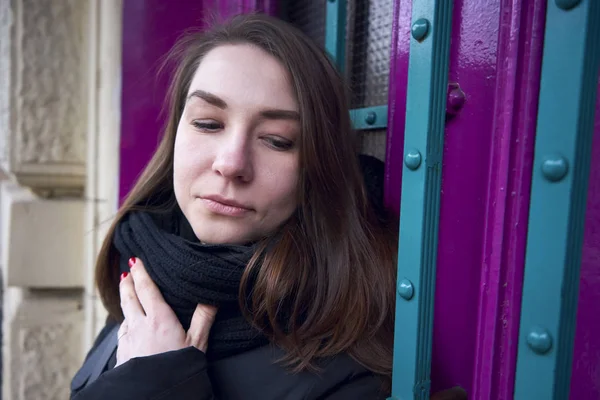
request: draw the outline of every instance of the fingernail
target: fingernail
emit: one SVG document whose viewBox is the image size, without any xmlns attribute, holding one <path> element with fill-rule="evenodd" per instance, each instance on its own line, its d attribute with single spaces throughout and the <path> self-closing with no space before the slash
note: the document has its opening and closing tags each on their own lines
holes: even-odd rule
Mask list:
<svg viewBox="0 0 600 400">
<path fill-rule="evenodd" d="M 121 281 L 127 277 L 129 273 L 127 272 L 123 272 L 121 275 Z"/>
<path fill-rule="evenodd" d="M 137 258 L 133 257 L 129 259 L 128 262 L 129 267 L 131 268 L 135 265 L 136 261 L 136 259 Z"/>
</svg>

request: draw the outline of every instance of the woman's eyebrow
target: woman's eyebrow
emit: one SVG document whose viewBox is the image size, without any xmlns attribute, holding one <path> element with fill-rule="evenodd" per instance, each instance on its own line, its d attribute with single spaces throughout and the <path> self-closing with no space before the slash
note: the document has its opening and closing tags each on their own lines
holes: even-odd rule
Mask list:
<svg viewBox="0 0 600 400">
<path fill-rule="evenodd" d="M 300 115 L 297 111 L 280 109 L 267 109 L 260 112 L 261 117 L 265 119 L 276 120 L 287 120 L 300 121 Z M 195 90 L 187 96 L 187 101 L 193 98 L 198 98 L 203 100 L 207 103 L 222 109 L 227 109 L 228 105 L 223 99 L 211 93 L 201 90 Z"/>
<path fill-rule="evenodd" d="M 227 109 L 227 103 L 222 99 L 215 95 L 205 91 L 201 90 L 196 90 L 188 95 L 186 102 L 194 98 L 199 98 L 212 105 L 217 107 L 221 109 Z"/>
</svg>

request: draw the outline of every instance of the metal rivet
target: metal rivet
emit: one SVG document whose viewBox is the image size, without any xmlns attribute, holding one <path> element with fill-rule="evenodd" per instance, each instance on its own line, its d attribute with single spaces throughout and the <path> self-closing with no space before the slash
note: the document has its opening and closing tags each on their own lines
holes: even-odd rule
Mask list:
<svg viewBox="0 0 600 400">
<path fill-rule="evenodd" d="M 365 117 L 365 123 L 369 125 L 373 125 L 376 121 L 377 117 L 377 114 L 373 111 L 371 111 L 367 113 Z"/>
<path fill-rule="evenodd" d="M 446 110 L 448 114 L 454 115 L 458 113 L 462 108 L 466 100 L 465 93 L 461 89 L 458 83 L 450 83 L 448 86 Z"/>
<path fill-rule="evenodd" d="M 542 166 L 542 172 L 545 178 L 551 182 L 555 182 L 559 181 L 565 177 L 568 171 L 568 162 L 564 157 L 560 156 L 549 156 L 544 159 Z"/>
<path fill-rule="evenodd" d="M 550 334 L 547 330 L 540 328 L 535 328 L 527 335 L 527 344 L 535 353 L 540 354 L 544 354 L 548 352 L 552 347 L 552 338 Z"/>
<path fill-rule="evenodd" d="M 416 397 L 428 398 L 430 394 L 431 388 L 430 381 L 426 381 L 424 382 L 420 382 L 415 385 L 413 389 L 413 392 L 418 395 L 418 394 L 422 395 Z"/>
<path fill-rule="evenodd" d="M 421 162 L 421 155 L 419 151 L 415 149 L 413 149 L 407 153 L 404 159 L 405 165 L 411 170 L 415 170 L 420 166 Z"/>
<path fill-rule="evenodd" d="M 564 10 L 569 10 L 573 8 L 578 5 L 581 1 L 582 0 L 555 0 L 556 5 L 560 8 Z"/>
<path fill-rule="evenodd" d="M 413 285 L 408 279 L 404 278 L 399 282 L 398 289 L 398 294 L 403 298 L 408 301 L 409 300 L 414 296 L 414 289 Z"/>
<path fill-rule="evenodd" d="M 426 18 L 421 18 L 419 19 L 413 23 L 411 31 L 412 35 L 415 40 L 420 41 L 424 40 L 428 33 L 429 29 L 429 22 Z"/>
</svg>

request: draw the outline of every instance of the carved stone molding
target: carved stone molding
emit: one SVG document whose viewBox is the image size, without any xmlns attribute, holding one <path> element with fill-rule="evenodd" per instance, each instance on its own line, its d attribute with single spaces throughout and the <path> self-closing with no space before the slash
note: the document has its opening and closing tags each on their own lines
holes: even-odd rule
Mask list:
<svg viewBox="0 0 600 400">
<path fill-rule="evenodd" d="M 5 309 L 5 319 L 3 323 L 3 331 L 5 338 L 3 345 L 3 398 L 17 400 L 60 400 L 69 398 L 70 390 L 70 381 L 80 365 L 82 357 L 81 349 L 75 344 L 80 342 L 83 316 L 81 291 L 33 291 L 16 288 L 10 288 L 5 291 L 3 298 Z"/>
<path fill-rule="evenodd" d="M 22 352 L 21 357 L 23 371 L 29 372 L 20 376 L 19 391 L 24 399 L 65 399 L 69 394 L 67 383 L 71 380 L 74 373 L 73 362 L 70 358 L 72 351 L 68 351 L 72 344 L 68 340 L 75 342 L 80 338 L 80 333 L 76 332 L 80 328 L 80 324 L 65 323 L 24 328 L 19 333 L 19 347 Z M 51 368 L 39 368 L 40 364 Z"/>
<path fill-rule="evenodd" d="M 87 27 L 89 18 L 88 1 L 72 0 L 3 0 L 0 4 L 0 32 L 3 38 L 0 47 L 0 158 L 4 169 L 22 184 L 37 189 L 83 188 L 85 176 L 86 141 L 89 70 L 88 62 L 89 40 L 90 33 Z"/>
</svg>

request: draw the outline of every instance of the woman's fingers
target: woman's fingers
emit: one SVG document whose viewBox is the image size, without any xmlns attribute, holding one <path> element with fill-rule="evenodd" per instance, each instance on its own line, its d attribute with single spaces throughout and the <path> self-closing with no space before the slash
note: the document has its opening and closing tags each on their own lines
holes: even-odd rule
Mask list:
<svg viewBox="0 0 600 400">
<path fill-rule="evenodd" d="M 138 259 L 131 258 L 129 265 L 131 272 L 122 279 L 120 286 L 122 297 L 122 306 L 125 319 L 118 332 L 117 365 L 120 365 L 135 357 L 143 357 L 180 349 L 187 347 L 187 335 L 172 309 L 166 303 L 158 288 L 146 271 L 142 262 Z"/>
<path fill-rule="evenodd" d="M 145 269 L 142 261 L 138 258 L 132 258 L 129 263 L 134 286 L 137 297 L 147 315 L 154 316 L 158 313 L 171 311 L 155 283 L 152 280 Z"/>
<path fill-rule="evenodd" d="M 201 304 L 198 304 L 193 315 L 191 323 L 187 333 L 187 343 L 193 346 L 204 352 L 206 352 L 210 330 L 214 321 L 217 310 L 217 308 L 213 306 Z"/>
<path fill-rule="evenodd" d="M 117 360 L 119 365 L 134 357 L 150 355 L 180 349 L 190 345 L 206 352 L 209 334 L 217 311 L 217 307 L 200 304 L 196 306 L 189 330 L 185 332 L 173 311 L 165 301 L 157 286 L 148 274 L 141 260 L 133 258 L 129 262 L 131 273 L 124 273 L 120 284 L 121 304 L 125 318 L 124 322 L 119 330 L 119 344 L 117 352 Z"/>
<path fill-rule="evenodd" d="M 120 292 L 120 303 L 125 319 L 131 321 L 146 315 L 136 293 L 133 278 L 126 272 L 121 275 L 121 280 L 119 288 Z"/>
</svg>

